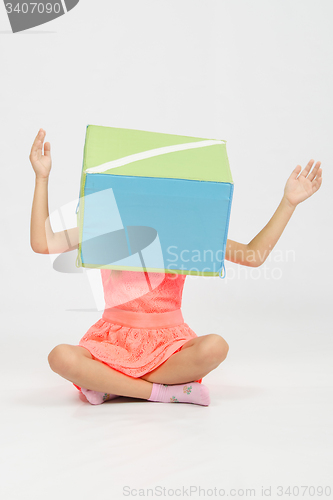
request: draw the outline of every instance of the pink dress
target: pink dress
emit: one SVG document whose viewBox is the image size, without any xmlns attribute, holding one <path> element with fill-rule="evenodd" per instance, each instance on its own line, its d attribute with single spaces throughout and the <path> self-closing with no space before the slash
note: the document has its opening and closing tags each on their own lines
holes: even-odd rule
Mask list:
<svg viewBox="0 0 333 500">
<path fill-rule="evenodd" d="M 182 296 L 186 275 L 165 273 L 154 273 L 101 269 L 101 274 L 104 292 L 105 308 L 102 318 L 92 325 L 79 342 L 79 345 L 87 349 L 93 357 L 118 371 L 133 377 L 138 378 L 157 368 L 188 341 L 199 336 L 184 322 L 181 310 Z M 81 388 L 74 384 L 77 389 Z"/>
</svg>

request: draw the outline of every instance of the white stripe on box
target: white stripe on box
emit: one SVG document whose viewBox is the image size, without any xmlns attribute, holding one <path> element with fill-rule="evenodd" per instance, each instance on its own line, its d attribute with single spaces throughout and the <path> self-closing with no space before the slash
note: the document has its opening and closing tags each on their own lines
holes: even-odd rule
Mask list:
<svg viewBox="0 0 333 500">
<path fill-rule="evenodd" d="M 153 157 L 179 151 L 203 147 L 211 146 L 219 144 L 224 144 L 226 141 L 210 140 L 204 140 L 202 141 L 169 146 L 148 150 L 140 153 L 134 154 L 127 156 L 93 167 L 86 169 L 84 173 L 101 173 L 111 169 L 115 168 L 134 162 Z"/>
</svg>

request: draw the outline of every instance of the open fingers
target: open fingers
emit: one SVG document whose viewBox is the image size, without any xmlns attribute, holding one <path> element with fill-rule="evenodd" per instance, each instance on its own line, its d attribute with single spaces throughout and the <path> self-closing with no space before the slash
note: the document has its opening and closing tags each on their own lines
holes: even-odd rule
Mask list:
<svg viewBox="0 0 333 500">
<path fill-rule="evenodd" d="M 318 172 L 319 168 L 321 164 L 321 163 L 319 160 L 315 165 L 311 172 L 310 173 L 307 178 L 308 179 L 311 181 L 315 178 Z"/>
<path fill-rule="evenodd" d="M 312 182 L 313 187 L 314 191 L 316 191 L 320 188 L 322 181 L 322 169 L 320 168 L 315 179 Z"/>
<path fill-rule="evenodd" d="M 290 179 L 294 179 L 292 180 L 296 179 L 300 172 L 301 166 L 299 165 L 298 164 L 292 172 L 289 178 Z"/>
<path fill-rule="evenodd" d="M 302 176 L 307 177 L 307 176 L 309 173 L 313 165 L 314 161 L 312 158 L 308 163 L 304 169 L 301 173 L 300 176 Z"/>
</svg>

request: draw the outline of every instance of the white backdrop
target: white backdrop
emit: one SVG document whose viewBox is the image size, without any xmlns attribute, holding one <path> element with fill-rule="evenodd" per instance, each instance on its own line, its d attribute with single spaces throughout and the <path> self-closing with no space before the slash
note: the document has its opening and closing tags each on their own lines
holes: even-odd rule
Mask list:
<svg viewBox="0 0 333 500">
<path fill-rule="evenodd" d="M 171 488 L 193 484 L 208 488 L 251 488 L 272 487 L 272 499 L 277 485 L 329 485 L 329 464 L 332 459 L 332 319 L 332 170 L 333 6 L 330 0 L 233 0 L 150 0 L 94 1 L 82 0 L 72 11 L 50 23 L 12 35 L 4 6 L 0 6 L 1 172 L 1 347 L 2 351 L 3 451 L 8 469 L 3 486 L 7 498 L 22 498 L 22 488 L 36 499 L 75 495 L 88 499 L 94 493 L 122 499 L 124 484 L 134 488 L 160 485 Z M 30 247 L 30 220 L 35 178 L 28 156 L 39 127 L 45 128 L 53 160 L 49 184 L 49 213 L 78 199 L 85 133 L 87 124 L 111 126 L 225 140 L 235 186 L 228 238 L 247 244 L 267 223 L 280 202 L 287 179 L 298 163 L 304 168 L 310 159 L 322 161 L 323 181 L 321 189 L 297 208 L 269 259 L 259 269 L 246 268 L 226 261 L 226 279 L 186 277 L 182 307 L 185 320 L 198 335 L 216 332 L 224 337 L 231 347 L 226 361 L 204 379 L 211 390 L 212 405 L 206 409 L 188 405 L 152 404 L 136 400 L 113 401 L 95 408 L 79 400 L 76 388 L 50 370 L 46 356 L 58 343 L 76 343 L 99 317 L 87 274 L 64 274 L 53 271 L 50 256 L 35 254 Z"/>
</svg>

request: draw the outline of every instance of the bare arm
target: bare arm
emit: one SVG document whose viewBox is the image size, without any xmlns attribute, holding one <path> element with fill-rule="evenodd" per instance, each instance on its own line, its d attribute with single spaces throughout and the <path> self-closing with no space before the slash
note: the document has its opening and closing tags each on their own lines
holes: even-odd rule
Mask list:
<svg viewBox="0 0 333 500">
<path fill-rule="evenodd" d="M 322 169 L 319 168 L 321 163 L 317 162 L 310 174 L 310 172 L 315 160 L 310 160 L 304 170 L 300 173 L 301 167 L 298 165 L 291 174 L 287 182 L 284 190 L 284 194 L 280 203 L 272 217 L 263 229 L 247 244 L 242 244 L 231 240 L 227 240 L 225 259 L 246 266 L 257 267 L 263 264 L 274 247 L 275 246 L 298 204 L 308 198 L 321 187 L 322 179 Z"/>
<path fill-rule="evenodd" d="M 50 143 L 45 143 L 44 148 L 44 157 L 42 154 L 42 147 L 45 136 L 45 131 L 41 129 L 38 134 L 33 144 L 29 158 L 36 174 L 35 189 L 32 206 L 30 232 L 30 244 L 34 252 L 43 254 L 54 253 L 60 253 L 76 249 L 78 248 L 79 236 L 79 231 L 77 227 L 54 233 L 50 224 L 48 206 L 48 183 L 51 164 Z"/>
<path fill-rule="evenodd" d="M 251 260 L 254 262 L 254 266 L 257 267 L 263 264 L 274 247 L 282 234 L 296 207 L 289 204 L 285 197 L 282 197 L 281 201 L 273 215 L 266 225 L 247 245 Z"/>
</svg>

